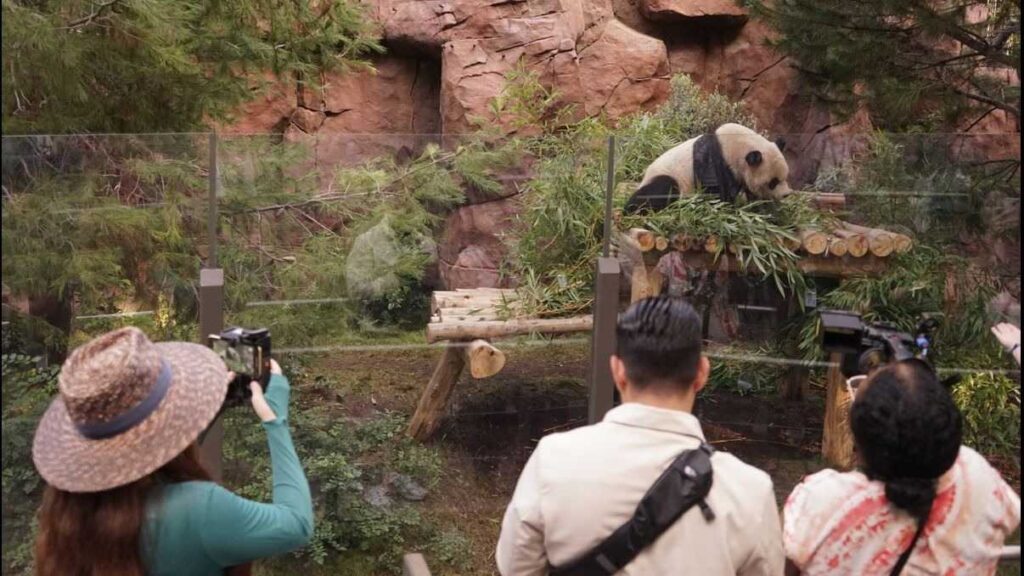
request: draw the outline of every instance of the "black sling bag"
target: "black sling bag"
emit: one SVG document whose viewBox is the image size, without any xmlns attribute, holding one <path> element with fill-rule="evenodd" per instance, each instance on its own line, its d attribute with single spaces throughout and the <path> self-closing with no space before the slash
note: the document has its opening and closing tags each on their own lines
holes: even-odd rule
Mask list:
<svg viewBox="0 0 1024 576">
<path fill-rule="evenodd" d="M 713 478 L 710 457 L 714 450 L 703 441 L 699 448 L 683 451 L 661 475 L 640 501 L 631 519 L 617 529 L 597 547 L 567 565 L 549 570 L 550 576 L 610 576 L 623 568 L 673 524 L 688 510 L 695 505 L 699 505 L 706 520 L 710 522 L 715 516 L 704 500 L 712 485 Z"/>
</svg>

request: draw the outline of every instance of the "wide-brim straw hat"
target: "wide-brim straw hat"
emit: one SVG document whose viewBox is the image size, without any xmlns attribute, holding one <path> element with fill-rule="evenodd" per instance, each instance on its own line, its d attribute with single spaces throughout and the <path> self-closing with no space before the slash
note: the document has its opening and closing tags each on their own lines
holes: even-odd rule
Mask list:
<svg viewBox="0 0 1024 576">
<path fill-rule="evenodd" d="M 74 350 L 63 365 L 59 377 L 59 395 L 45 412 L 37 429 L 32 450 L 35 466 L 44 480 L 56 488 L 71 492 L 97 492 L 129 484 L 154 472 L 176 457 L 197 440 L 218 414 L 227 393 L 228 373 L 223 361 L 211 350 L 201 345 L 179 342 L 153 343 L 137 328 L 124 328 L 101 336 Z"/>
</svg>

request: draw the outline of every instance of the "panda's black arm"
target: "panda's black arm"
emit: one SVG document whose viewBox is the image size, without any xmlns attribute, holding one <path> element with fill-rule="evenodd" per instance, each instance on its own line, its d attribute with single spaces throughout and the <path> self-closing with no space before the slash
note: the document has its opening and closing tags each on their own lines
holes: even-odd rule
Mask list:
<svg viewBox="0 0 1024 576">
<path fill-rule="evenodd" d="M 674 179 L 668 176 L 661 175 L 654 178 L 649 182 L 637 189 L 627 202 L 623 210 L 623 214 L 633 214 L 645 209 L 655 212 L 662 210 L 680 197 L 679 187 Z"/>
</svg>

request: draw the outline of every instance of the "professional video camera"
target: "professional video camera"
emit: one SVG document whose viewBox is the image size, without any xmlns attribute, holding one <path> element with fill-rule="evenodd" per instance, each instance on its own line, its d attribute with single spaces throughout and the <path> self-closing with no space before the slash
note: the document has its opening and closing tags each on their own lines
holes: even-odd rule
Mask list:
<svg viewBox="0 0 1024 576">
<path fill-rule="evenodd" d="M 225 406 L 240 404 L 252 395 L 248 384 L 252 381 L 258 381 L 266 389 L 270 379 L 270 331 L 264 328 L 251 330 L 236 327 L 227 329 L 220 334 L 209 336 L 209 347 L 223 359 L 228 369 L 236 375 L 229 388 L 225 402 Z"/>
<path fill-rule="evenodd" d="M 848 378 L 859 375 L 866 375 L 876 368 L 887 363 L 916 358 L 923 360 L 931 367 L 930 357 L 932 334 L 939 325 L 938 319 L 927 317 L 918 325 L 915 335 L 908 334 L 887 323 L 865 324 L 858 314 L 846 311 L 822 310 L 820 314 L 822 326 L 822 348 L 827 352 L 842 353 L 841 370 L 844 376 Z"/>
</svg>

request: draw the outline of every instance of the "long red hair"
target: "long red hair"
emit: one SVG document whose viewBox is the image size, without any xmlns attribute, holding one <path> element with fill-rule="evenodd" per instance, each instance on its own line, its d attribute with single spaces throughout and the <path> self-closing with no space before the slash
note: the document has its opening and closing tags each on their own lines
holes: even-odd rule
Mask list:
<svg viewBox="0 0 1024 576">
<path fill-rule="evenodd" d="M 37 576 L 96 576 L 116 574 L 120 576 L 146 576 L 146 568 L 142 557 L 141 536 L 147 501 L 152 489 L 160 484 L 212 479 L 199 459 L 198 445 L 193 444 L 161 469 L 128 485 L 97 493 L 70 493 L 47 485 L 39 513 L 39 532 L 35 546 L 35 569 Z M 251 573 L 251 565 L 247 564 L 227 570 L 231 576 L 246 576 Z"/>
</svg>

